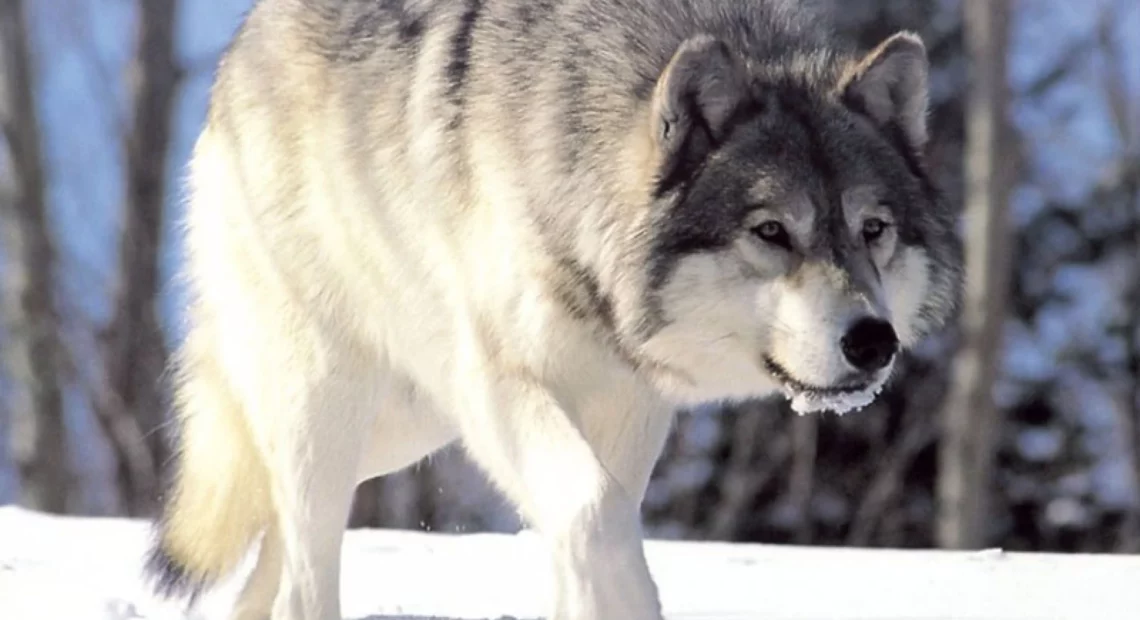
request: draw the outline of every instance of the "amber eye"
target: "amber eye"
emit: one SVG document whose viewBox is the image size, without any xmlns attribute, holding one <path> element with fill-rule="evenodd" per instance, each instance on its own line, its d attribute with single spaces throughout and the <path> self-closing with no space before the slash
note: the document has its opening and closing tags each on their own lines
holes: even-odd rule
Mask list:
<svg viewBox="0 0 1140 620">
<path fill-rule="evenodd" d="M 752 233 L 764 241 L 787 249 L 791 249 L 791 240 L 785 228 L 780 222 L 773 220 L 768 220 L 756 226 L 751 229 Z"/>
<path fill-rule="evenodd" d="M 869 218 L 863 222 L 862 233 L 865 242 L 869 244 L 875 242 L 882 236 L 889 226 L 887 222 L 879 218 Z"/>
</svg>

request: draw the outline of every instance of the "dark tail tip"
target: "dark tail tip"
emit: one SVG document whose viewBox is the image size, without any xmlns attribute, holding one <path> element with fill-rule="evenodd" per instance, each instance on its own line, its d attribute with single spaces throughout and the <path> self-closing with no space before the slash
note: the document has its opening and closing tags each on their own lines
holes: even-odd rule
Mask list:
<svg viewBox="0 0 1140 620">
<path fill-rule="evenodd" d="M 144 562 L 143 573 L 154 594 L 163 599 L 183 599 L 187 601 L 186 609 L 193 606 L 199 597 L 211 584 L 209 580 L 194 572 L 169 551 L 165 543 L 165 536 L 167 525 L 168 498 L 175 485 L 180 458 L 179 449 L 172 449 L 166 462 L 162 463 L 160 470 L 160 479 L 159 514 L 152 523 L 151 542 Z M 178 424 L 171 424 L 164 429 L 168 445 L 178 446 L 177 434 L 180 430 Z M 164 390 L 164 395 L 169 398 L 169 390 Z"/>
<path fill-rule="evenodd" d="M 210 585 L 209 580 L 197 575 L 166 550 L 159 535 L 150 548 L 145 561 L 144 572 L 150 583 L 154 594 L 162 599 L 186 599 L 188 608 L 193 606 L 201 595 Z"/>
</svg>

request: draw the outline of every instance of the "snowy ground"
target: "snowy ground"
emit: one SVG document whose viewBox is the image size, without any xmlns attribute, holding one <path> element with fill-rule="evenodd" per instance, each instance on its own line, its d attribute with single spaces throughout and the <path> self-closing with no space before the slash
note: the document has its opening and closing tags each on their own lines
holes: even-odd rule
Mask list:
<svg viewBox="0 0 1140 620">
<path fill-rule="evenodd" d="M 646 549 L 670 620 L 805 620 L 1003 620 L 1051 619 L 1109 620 L 1140 619 L 1140 557 L 866 550 L 651 541 Z M 348 532 L 344 558 L 343 610 L 346 618 L 376 620 L 538 618 L 542 612 L 545 595 L 540 547 L 532 535 L 473 534 L 455 535 L 356 530 Z M 235 591 L 234 579 L 190 616 L 174 604 L 156 602 L 143 591 L 138 567 L 146 542 L 146 525 L 136 521 L 46 516 L 11 507 L 0 507 L 0 620 L 97 620 L 224 618 L 225 605 Z"/>
</svg>

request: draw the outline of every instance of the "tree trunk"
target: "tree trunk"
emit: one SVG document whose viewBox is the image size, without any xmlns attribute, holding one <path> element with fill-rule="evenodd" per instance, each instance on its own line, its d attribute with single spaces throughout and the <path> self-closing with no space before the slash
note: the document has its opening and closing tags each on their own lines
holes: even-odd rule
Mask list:
<svg viewBox="0 0 1140 620">
<path fill-rule="evenodd" d="M 133 116 L 126 142 L 126 201 L 122 215 L 118 277 L 113 317 L 103 337 L 107 383 L 116 411 L 103 413 L 101 419 L 112 419 L 117 415 L 133 417 L 143 432 L 151 463 L 158 467 L 167 461 L 167 449 L 161 429 L 165 414 L 160 381 L 167 362 L 167 352 L 157 313 L 156 302 L 159 291 L 160 246 L 166 190 L 165 176 L 171 129 L 171 118 L 180 75 L 174 51 L 176 0 L 143 0 L 139 2 L 138 41 L 131 74 Z M 155 475 L 139 476 L 138 468 L 129 466 L 122 450 L 115 450 L 119 455 L 117 473 L 130 515 L 145 514 L 155 506 Z"/>
<path fill-rule="evenodd" d="M 1133 283 L 1129 290 L 1124 293 L 1126 308 L 1131 308 L 1123 327 L 1124 340 L 1128 351 L 1125 364 L 1124 402 L 1120 412 L 1120 426 L 1132 471 L 1132 491 L 1136 497 L 1133 502 L 1140 501 L 1140 309 L 1140 274 L 1140 138 L 1135 138 L 1136 144 L 1125 157 L 1132 156 L 1126 161 L 1122 190 L 1132 213 L 1131 223 L 1133 262 L 1131 270 Z M 1124 553 L 1140 553 L 1140 505 L 1134 503 L 1125 516 L 1118 533 L 1117 550 Z"/>
<path fill-rule="evenodd" d="M 61 513 L 67 511 L 70 482 L 67 460 L 60 373 L 64 353 L 60 337 L 58 314 L 53 302 L 55 252 L 48 229 L 44 164 L 38 131 L 39 125 L 34 96 L 33 72 L 25 25 L 25 6 L 22 0 L 0 0 L 0 54 L 4 55 L 0 69 L 0 120 L 9 152 L 7 165 L 0 165 L 0 226 L 7 255 L 6 275 L 3 285 L 3 308 L 7 340 L 1 353 L 14 388 L 9 401 L 11 453 L 17 465 L 20 482 L 20 503 L 32 509 Z"/>
<path fill-rule="evenodd" d="M 1120 427 L 1133 471 L 1133 493 L 1140 497 L 1140 309 L 1140 203 L 1140 104 L 1128 91 L 1129 75 L 1125 52 L 1118 40 L 1125 31 L 1119 26 L 1127 9 L 1122 2 L 1119 6 L 1107 5 L 1102 8 L 1097 31 L 1097 43 L 1104 60 L 1103 96 L 1119 141 L 1122 146 L 1119 188 L 1130 211 L 1132 263 L 1132 286 L 1123 293 L 1126 312 L 1123 328 L 1123 335 L 1127 351 L 1125 366 L 1124 404 L 1120 412 Z M 1126 553 L 1140 553 L 1140 506 L 1134 505 L 1125 517 L 1118 534 L 1117 550 Z"/>
<path fill-rule="evenodd" d="M 1125 302 L 1132 310 L 1125 322 L 1124 337 L 1128 352 L 1126 366 L 1125 402 L 1121 412 L 1121 426 L 1132 469 L 1134 501 L 1140 501 L 1140 310 L 1136 310 L 1140 305 L 1140 149 L 1137 150 L 1124 182 L 1124 191 L 1133 212 L 1132 225 L 1132 248 L 1134 259 L 1132 267 L 1133 283 L 1131 290 L 1125 293 Z M 1118 550 L 1125 553 L 1140 553 L 1140 506 L 1134 503 L 1126 515 L 1119 533 Z"/>
<path fill-rule="evenodd" d="M 965 36 L 972 81 L 967 95 L 965 160 L 966 286 L 961 317 L 962 345 L 952 365 L 952 382 L 943 413 L 938 485 L 939 510 L 936 536 L 941 546 L 949 548 L 978 548 L 986 543 L 995 443 L 1000 428 L 998 411 L 992 397 L 993 382 L 999 367 L 1010 265 L 1007 207 L 1011 175 L 1007 165 L 1012 155 L 1006 121 L 1006 109 L 1009 98 L 1006 74 L 1010 2 L 1006 0 L 966 0 L 964 4 Z"/>
</svg>

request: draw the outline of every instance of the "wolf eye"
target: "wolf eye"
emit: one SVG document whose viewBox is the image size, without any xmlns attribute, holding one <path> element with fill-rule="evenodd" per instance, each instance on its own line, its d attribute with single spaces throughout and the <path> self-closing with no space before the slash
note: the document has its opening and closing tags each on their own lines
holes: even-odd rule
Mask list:
<svg viewBox="0 0 1140 620">
<path fill-rule="evenodd" d="M 865 242 L 872 243 L 878 240 L 883 234 L 889 226 L 887 222 L 879 218 L 869 218 L 863 222 L 862 229 L 862 234 Z"/>
<path fill-rule="evenodd" d="M 751 232 L 766 242 L 786 248 L 791 248 L 791 240 L 785 228 L 780 222 L 773 220 L 768 220 L 752 228 Z"/>
</svg>

